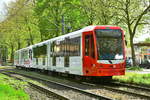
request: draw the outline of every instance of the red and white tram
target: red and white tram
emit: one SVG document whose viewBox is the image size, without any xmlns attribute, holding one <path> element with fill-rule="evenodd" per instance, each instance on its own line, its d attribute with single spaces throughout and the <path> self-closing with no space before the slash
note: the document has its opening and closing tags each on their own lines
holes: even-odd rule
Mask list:
<svg viewBox="0 0 150 100">
<path fill-rule="evenodd" d="M 73 32 L 54 38 L 48 40 L 31 46 L 17 51 L 16 50 L 14 64 L 19 67 L 23 67 L 30 68 L 39 69 L 58 72 L 84 76 L 105 76 L 124 75 L 125 73 L 125 49 L 124 34 L 123 30 L 119 27 L 113 26 L 89 26 L 80 30 Z"/>
</svg>

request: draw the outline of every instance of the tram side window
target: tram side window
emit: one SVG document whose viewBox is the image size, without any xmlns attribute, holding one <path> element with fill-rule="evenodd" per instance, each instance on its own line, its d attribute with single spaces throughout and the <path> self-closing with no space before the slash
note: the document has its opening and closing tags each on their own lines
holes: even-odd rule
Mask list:
<svg viewBox="0 0 150 100">
<path fill-rule="evenodd" d="M 50 55 L 53 57 L 54 56 L 60 56 L 60 51 L 61 47 L 60 43 L 59 43 L 55 41 L 54 40 L 51 44 L 51 51 Z"/>
<path fill-rule="evenodd" d="M 20 53 L 16 52 L 14 58 L 15 60 L 19 60 L 19 54 Z"/>
<path fill-rule="evenodd" d="M 54 40 L 50 45 L 51 46 L 50 49 L 51 47 L 50 53 L 51 58 L 52 56 L 52 65 L 55 66 L 56 66 L 56 44 Z"/>
<path fill-rule="evenodd" d="M 30 48 L 29 53 L 29 57 L 32 61 L 32 50 Z"/>
<path fill-rule="evenodd" d="M 51 55 L 50 53 L 51 57 L 54 56 L 60 56 L 58 57 L 63 56 L 61 57 L 66 56 L 80 56 L 80 37 L 74 37 L 76 38 L 73 38 L 69 39 L 71 38 L 66 38 L 65 40 L 57 42 L 59 41 L 53 41 L 51 44 Z"/>
<path fill-rule="evenodd" d="M 70 43 L 72 41 L 68 38 L 66 38 L 65 41 L 65 48 L 66 46 L 65 52 L 65 56 L 69 56 L 70 54 Z"/>
<path fill-rule="evenodd" d="M 32 57 L 37 58 L 45 58 L 47 55 L 47 45 L 41 45 L 43 46 L 38 46 L 34 48 L 33 49 L 33 54 L 34 56 Z"/>
<path fill-rule="evenodd" d="M 28 59 L 28 50 L 25 50 L 21 51 L 21 57 L 23 60 Z"/>
<path fill-rule="evenodd" d="M 70 56 L 80 56 L 80 37 L 76 37 L 76 38 L 71 39 L 70 46 Z"/>
<path fill-rule="evenodd" d="M 51 46 L 50 50 L 51 48 L 50 52 L 50 56 L 53 56 L 54 54 L 54 48 L 55 42 L 53 42 L 49 45 Z"/>
</svg>

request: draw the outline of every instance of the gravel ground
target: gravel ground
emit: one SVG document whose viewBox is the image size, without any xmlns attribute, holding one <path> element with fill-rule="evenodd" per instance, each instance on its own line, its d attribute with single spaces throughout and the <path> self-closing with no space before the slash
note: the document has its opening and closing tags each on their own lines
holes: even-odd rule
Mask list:
<svg viewBox="0 0 150 100">
<path fill-rule="evenodd" d="M 69 86 L 74 86 L 78 88 L 85 89 L 83 90 L 89 91 L 93 93 L 100 94 L 98 95 L 103 95 L 107 97 L 113 98 L 117 100 L 145 100 L 143 99 L 132 96 L 130 96 L 128 95 L 115 92 L 105 89 L 101 88 L 98 88 L 94 86 L 84 85 L 86 84 L 81 84 L 76 82 L 72 82 L 64 79 L 59 79 L 55 77 L 41 75 L 43 76 L 42 77 L 42 78 L 46 77 L 45 78 L 47 77 L 51 80 L 52 79 L 53 80 L 57 81 L 55 82 L 60 82 L 64 84 L 71 85 Z M 65 94 L 65 95 L 70 97 L 75 100 L 90 100 L 92 99 L 84 98 L 80 98 L 80 95 L 82 94 L 77 94 L 73 96 L 72 94 L 74 94 L 74 92 L 70 90 L 65 89 L 61 89 L 61 88 L 58 90 L 55 89 L 59 87 L 52 86 L 48 86 L 51 87 L 52 90 L 57 92 L 60 93 Z M 39 74 L 38 73 L 38 77 L 41 77 Z M 69 92 L 69 93 L 67 92 L 68 90 Z M 35 73 L 34 75 L 36 76 Z M 50 79 L 50 77 L 52 78 Z"/>
<path fill-rule="evenodd" d="M 30 87 L 26 87 L 25 90 L 25 92 L 29 94 L 30 98 L 30 100 L 60 100 L 55 97 L 48 95 L 47 95 L 44 93 L 40 91 L 39 91 L 36 89 L 29 86 Z"/>
<path fill-rule="evenodd" d="M 103 95 L 102 94 L 109 97 L 114 98 L 116 100 L 143 100 L 145 99 L 134 97 L 135 96 L 131 96 L 124 94 L 114 92 L 104 89 L 98 89 L 100 90 L 97 89 L 93 90 L 95 89 L 91 90 L 87 90 L 87 91 L 95 93 L 99 95 Z"/>
<path fill-rule="evenodd" d="M 62 95 L 64 95 L 73 100 L 99 100 L 94 98 L 93 98 L 89 96 L 78 92 L 71 89 L 70 89 L 60 86 L 53 84 L 47 84 L 47 85 L 50 90 Z"/>
<path fill-rule="evenodd" d="M 150 95 L 150 91 L 143 91 L 138 89 L 138 91 L 135 89 L 130 88 L 126 87 L 117 87 L 121 90 L 123 90 L 132 92 L 145 95 L 149 96 Z"/>
<path fill-rule="evenodd" d="M 25 90 L 26 93 L 30 96 L 30 100 L 60 100 L 58 98 L 45 93 L 37 89 L 32 87 L 29 85 L 27 85 L 24 90 Z M 14 74 L 11 75 L 25 80 L 28 80 L 28 78 L 26 78 L 20 75 Z M 42 85 L 38 82 L 34 81 L 33 80 L 34 84 L 36 82 L 36 84 L 39 84 Z M 29 78 L 29 80 L 30 80 L 30 79 Z"/>
<path fill-rule="evenodd" d="M 58 94 L 63 95 L 69 98 L 69 99 L 72 99 L 72 100 L 98 100 L 98 99 L 96 99 L 84 94 L 78 92 L 71 89 L 68 89 L 68 88 L 62 86 L 56 85 L 56 84 L 46 83 L 45 85 L 41 84 L 41 83 L 43 83 L 42 81 L 40 81 L 40 85 L 44 86 L 45 87 L 48 88 L 51 91 L 55 92 L 55 93 L 58 93 Z M 47 95 L 44 95 L 45 93 L 43 93 L 41 92 L 42 95 L 40 95 L 40 97 L 37 97 L 41 99 L 38 99 L 38 100 L 50 100 L 47 97 L 49 97 Z M 20 75 L 17 75 L 17 74 L 12 74 L 12 76 L 18 77 L 18 78 L 24 79 L 24 80 L 31 80 Z M 34 96 L 34 93 L 35 93 L 35 95 L 37 94 L 39 96 L 37 93 L 35 93 L 35 89 L 33 93 L 33 97 L 32 97 L 32 95 L 31 96 L 33 99 L 32 100 L 37 100 L 36 98 L 36 96 Z M 37 92 L 40 92 L 36 88 Z M 37 81 L 36 84 L 39 84 Z M 45 86 L 46 84 L 47 86 Z M 32 89 L 31 91 L 33 91 Z M 51 98 L 53 98 L 52 96 Z M 34 82 L 35 83 L 35 82 Z M 47 86 L 48 86 L 48 87 Z M 31 93 L 32 93 L 32 92 Z M 42 96 L 43 95 L 43 96 Z M 33 97 L 34 97 L 34 98 Z"/>
</svg>

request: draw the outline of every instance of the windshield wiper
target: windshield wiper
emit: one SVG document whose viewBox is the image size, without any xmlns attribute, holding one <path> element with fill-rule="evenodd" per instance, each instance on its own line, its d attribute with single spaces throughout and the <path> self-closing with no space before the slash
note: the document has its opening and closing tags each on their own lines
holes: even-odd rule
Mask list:
<svg viewBox="0 0 150 100">
<path fill-rule="evenodd" d="M 112 61 L 111 60 L 107 60 L 110 61 L 108 62 L 112 64 Z"/>
</svg>

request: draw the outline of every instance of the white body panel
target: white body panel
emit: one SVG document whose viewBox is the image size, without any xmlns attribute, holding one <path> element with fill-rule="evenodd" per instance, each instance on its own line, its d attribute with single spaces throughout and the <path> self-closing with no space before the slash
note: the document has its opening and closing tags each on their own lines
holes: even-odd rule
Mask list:
<svg viewBox="0 0 150 100">
<path fill-rule="evenodd" d="M 25 67 L 29 67 L 30 65 L 30 68 L 41 69 L 60 72 L 66 73 L 79 75 L 83 75 L 82 60 L 82 32 L 85 32 L 86 30 L 87 29 L 82 29 L 78 31 L 77 31 L 61 36 L 51 39 L 48 40 L 34 45 L 31 47 L 32 53 L 32 59 L 30 63 L 31 64 L 25 65 L 24 65 L 23 61 L 21 62 L 20 60 L 19 66 Z M 57 42 L 64 40 L 65 38 L 69 38 L 72 39 L 76 37 L 80 37 L 80 56 L 69 56 L 69 65 L 67 68 L 65 65 L 64 57 L 63 56 L 61 57 L 56 57 L 56 66 L 53 66 L 52 63 L 52 57 L 50 56 L 51 52 L 50 51 L 51 47 L 51 43 L 54 41 L 59 41 Z M 41 58 L 35 59 L 37 58 L 33 58 L 33 48 L 35 47 L 44 45 L 45 43 L 47 46 L 47 58 L 45 58 L 45 65 L 43 65 L 43 59 Z M 19 49 L 17 52 L 20 51 Z M 38 64 L 37 62 L 38 59 Z M 20 53 L 19 55 L 21 55 Z M 92 28 L 91 29 L 92 31 Z"/>
</svg>

